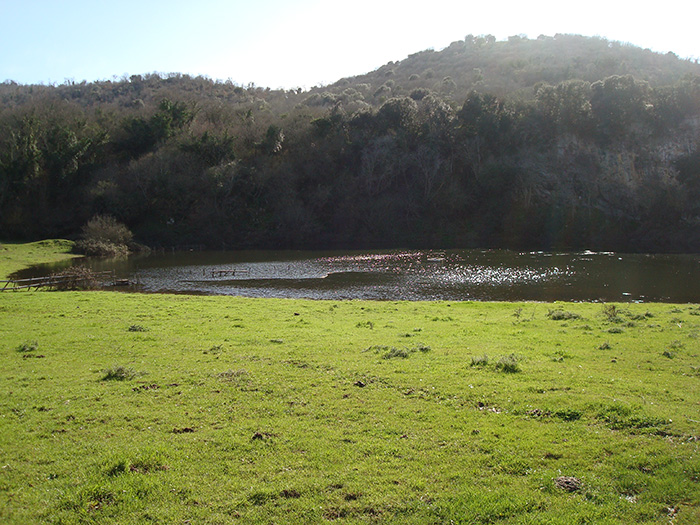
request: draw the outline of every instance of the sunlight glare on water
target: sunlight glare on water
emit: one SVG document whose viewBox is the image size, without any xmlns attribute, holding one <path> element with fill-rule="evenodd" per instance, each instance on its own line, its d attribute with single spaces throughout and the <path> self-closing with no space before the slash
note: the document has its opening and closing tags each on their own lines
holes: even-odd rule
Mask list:
<svg viewBox="0 0 700 525">
<path fill-rule="evenodd" d="M 635 255 L 586 251 L 580 253 L 516 252 L 504 250 L 453 250 L 413 251 L 340 252 L 265 251 L 195 252 L 177 252 L 109 261 L 94 259 L 73 262 L 90 266 L 96 270 L 114 270 L 118 276 L 138 283 L 137 290 L 148 292 L 163 292 L 321 299 L 442 300 L 637 301 L 700 302 L 700 255 Z M 38 267 L 22 275 L 27 277 L 50 273 L 57 270 Z"/>
</svg>

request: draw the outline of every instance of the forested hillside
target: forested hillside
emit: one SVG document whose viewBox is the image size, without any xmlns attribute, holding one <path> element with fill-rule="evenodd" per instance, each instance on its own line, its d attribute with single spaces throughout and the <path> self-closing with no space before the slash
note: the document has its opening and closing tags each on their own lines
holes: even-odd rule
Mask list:
<svg viewBox="0 0 700 525">
<path fill-rule="evenodd" d="M 74 237 L 93 214 L 110 214 L 130 227 L 139 241 L 152 245 L 206 244 L 212 247 L 482 247 L 600 249 L 624 251 L 700 251 L 700 64 L 602 39 L 565 35 L 532 39 L 512 37 L 505 41 L 471 35 L 441 51 L 423 51 L 360 76 L 309 90 L 275 90 L 177 74 L 136 75 L 118 80 L 50 85 L 0 84 L 0 238 Z"/>
</svg>

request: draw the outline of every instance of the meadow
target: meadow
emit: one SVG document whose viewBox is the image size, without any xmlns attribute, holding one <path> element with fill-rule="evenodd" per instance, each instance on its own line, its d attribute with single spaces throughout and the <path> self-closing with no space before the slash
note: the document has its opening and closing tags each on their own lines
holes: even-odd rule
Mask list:
<svg viewBox="0 0 700 525">
<path fill-rule="evenodd" d="M 700 306 L 687 304 L 649 304 L 318 301 L 128 293 L 26 291 L 0 293 L 0 520 L 4 523 L 586 523 L 700 523 Z M 9 273 L 4 259 L 0 273 Z"/>
<path fill-rule="evenodd" d="M 6 279 L 13 273 L 33 265 L 57 262 L 78 257 L 80 256 L 72 253 L 73 243 L 72 241 L 60 239 L 51 239 L 29 243 L 14 243 L 0 242 L 0 280 Z"/>
</svg>

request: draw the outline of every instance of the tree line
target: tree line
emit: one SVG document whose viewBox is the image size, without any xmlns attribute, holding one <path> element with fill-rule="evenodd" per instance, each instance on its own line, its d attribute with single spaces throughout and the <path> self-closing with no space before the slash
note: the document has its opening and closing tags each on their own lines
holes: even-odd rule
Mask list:
<svg viewBox="0 0 700 525">
<path fill-rule="evenodd" d="M 541 55 L 554 45 L 550 40 L 497 42 L 471 37 L 440 52 L 425 52 L 367 75 L 310 90 L 273 90 L 181 75 L 138 75 L 120 80 L 50 86 L 24 86 L 9 82 L 0 85 L 0 230 L 4 237 L 27 238 L 74 235 L 95 215 L 112 216 L 129 227 L 140 242 L 151 245 L 205 244 L 211 247 L 506 247 L 522 249 L 596 249 L 636 251 L 698 251 L 700 245 L 700 72 L 696 65 L 665 56 L 671 73 L 664 84 L 653 55 L 655 77 L 624 73 L 591 81 L 571 67 L 546 81 L 526 71 L 543 67 L 532 55 L 517 53 L 524 47 Z M 439 64 L 483 55 L 488 49 L 501 63 L 466 75 L 453 64 L 452 77 L 433 82 Z M 519 68 L 522 83 L 511 90 L 489 89 L 512 81 L 511 61 Z M 418 57 L 430 71 L 414 78 Z M 629 69 L 622 61 L 619 74 Z"/>
</svg>

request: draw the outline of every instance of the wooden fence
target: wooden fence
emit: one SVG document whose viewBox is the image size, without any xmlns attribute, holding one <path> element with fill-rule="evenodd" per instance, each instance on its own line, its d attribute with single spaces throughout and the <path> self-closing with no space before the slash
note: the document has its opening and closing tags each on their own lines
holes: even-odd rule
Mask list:
<svg viewBox="0 0 700 525">
<path fill-rule="evenodd" d="M 244 269 L 232 269 L 228 270 L 211 270 L 211 277 L 217 277 L 234 276 L 238 273 L 239 274 L 248 274 L 250 270 Z"/>
<path fill-rule="evenodd" d="M 55 289 L 71 285 L 77 288 L 82 286 L 86 287 L 95 280 L 99 282 L 102 286 L 119 284 L 114 271 L 104 271 L 102 272 L 92 273 L 88 276 L 84 277 L 78 277 L 71 275 L 60 275 L 34 278 L 22 279 L 0 280 L 0 292 L 27 290 L 44 288 Z"/>
</svg>

